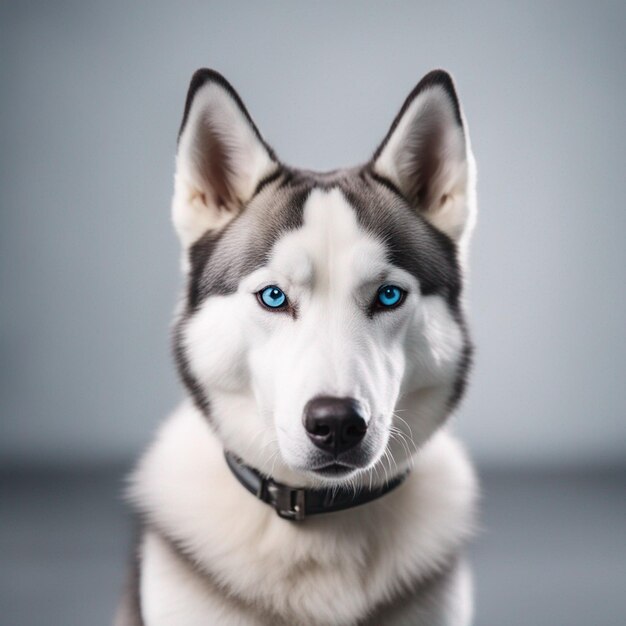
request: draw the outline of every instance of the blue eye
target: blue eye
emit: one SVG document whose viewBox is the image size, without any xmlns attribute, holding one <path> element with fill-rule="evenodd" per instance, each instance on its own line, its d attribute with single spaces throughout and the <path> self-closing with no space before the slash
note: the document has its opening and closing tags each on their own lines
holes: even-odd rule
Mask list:
<svg viewBox="0 0 626 626">
<path fill-rule="evenodd" d="M 278 309 L 283 307 L 287 301 L 287 296 L 279 287 L 272 285 L 262 289 L 258 294 L 258 296 L 263 305 L 271 309 Z"/>
<path fill-rule="evenodd" d="M 384 285 L 378 290 L 376 302 L 379 306 L 386 308 L 391 308 L 399 305 L 402 301 L 406 292 L 399 287 L 392 285 Z"/>
</svg>

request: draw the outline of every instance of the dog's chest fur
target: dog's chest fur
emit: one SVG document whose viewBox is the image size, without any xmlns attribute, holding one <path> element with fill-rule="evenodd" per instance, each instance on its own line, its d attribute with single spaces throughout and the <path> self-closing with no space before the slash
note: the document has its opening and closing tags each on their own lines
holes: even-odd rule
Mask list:
<svg viewBox="0 0 626 626">
<path fill-rule="evenodd" d="M 227 469 L 219 444 L 193 405 L 187 403 L 171 417 L 144 458 L 133 478 L 132 496 L 147 522 L 139 550 L 141 611 L 147 624 L 189 625 L 213 623 L 272 624 L 361 624 L 383 605 L 389 617 L 392 605 L 404 603 L 407 594 L 424 605 L 410 610 L 413 616 L 425 611 L 439 593 L 455 601 L 446 611 L 458 611 L 462 593 L 444 593 L 458 572 L 451 570 L 472 526 L 475 477 L 460 445 L 445 431 L 438 432 L 422 450 L 406 483 L 380 500 L 363 507 L 295 523 L 278 518 L 274 511 L 244 491 Z M 445 598 L 437 598 L 439 609 Z"/>
</svg>

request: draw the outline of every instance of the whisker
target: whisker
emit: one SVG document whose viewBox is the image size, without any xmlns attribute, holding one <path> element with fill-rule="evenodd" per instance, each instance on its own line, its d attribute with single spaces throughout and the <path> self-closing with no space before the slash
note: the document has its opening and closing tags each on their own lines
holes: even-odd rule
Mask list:
<svg viewBox="0 0 626 626">
<path fill-rule="evenodd" d="M 407 456 L 407 458 L 411 456 L 410 451 L 406 442 L 401 435 L 401 433 L 394 432 L 393 430 L 390 430 L 390 440 L 399 442 Z"/>
<path fill-rule="evenodd" d="M 394 416 L 404 424 L 408 428 L 408 433 L 402 433 L 403 436 L 408 437 L 408 439 L 413 446 L 416 454 L 418 452 L 418 448 L 414 440 L 412 430 L 408 422 L 400 416 L 394 412 Z"/>
<path fill-rule="evenodd" d="M 381 466 L 384 472 L 385 476 L 385 481 L 388 485 L 389 479 L 387 471 L 387 468 L 386 468 L 383 463 Z M 386 450 L 384 450 L 384 454 L 386 455 Z M 385 459 L 388 457 L 384 456 Z"/>
<path fill-rule="evenodd" d="M 417 453 L 417 447 L 412 439 L 408 438 L 406 434 L 392 426 L 390 430 L 390 435 L 394 438 L 401 441 L 404 446 L 408 456 L 412 456 L 409 448 L 408 443 L 411 443 L 413 447 L 415 453 Z"/>
<path fill-rule="evenodd" d="M 393 462 L 395 467 L 395 473 L 399 473 L 399 469 L 396 461 L 391 450 L 387 450 L 388 455 L 390 460 L 390 472 L 391 470 L 391 462 Z"/>
<path fill-rule="evenodd" d="M 409 424 L 402 416 L 398 415 L 396 411 L 393 412 L 393 413 L 395 417 L 399 420 L 404 424 L 405 424 L 409 432 L 408 433 L 411 439 L 413 439 L 413 435 L 412 430 Z"/>
<path fill-rule="evenodd" d="M 405 434 L 397 430 L 396 432 L 389 433 L 394 440 L 400 441 L 404 448 L 407 455 L 407 459 L 411 470 L 415 465 L 415 457 L 417 453 L 417 447 L 412 440 L 407 441 L 407 438 Z M 408 445 L 409 441 L 412 445 L 415 453 L 411 453 L 411 450 Z"/>
</svg>

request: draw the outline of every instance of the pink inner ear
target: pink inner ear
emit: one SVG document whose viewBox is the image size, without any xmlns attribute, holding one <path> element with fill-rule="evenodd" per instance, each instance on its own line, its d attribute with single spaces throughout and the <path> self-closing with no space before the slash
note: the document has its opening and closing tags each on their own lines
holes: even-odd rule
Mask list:
<svg viewBox="0 0 626 626">
<path fill-rule="evenodd" d="M 232 160 L 228 152 L 227 146 L 208 122 L 198 129 L 198 133 L 194 141 L 194 155 L 198 169 L 210 192 L 215 206 L 226 209 L 233 210 L 237 199 L 233 193 L 233 183 Z"/>
<path fill-rule="evenodd" d="M 417 208 L 427 211 L 440 207 L 438 196 L 441 191 L 440 184 L 441 171 L 445 166 L 444 159 L 445 123 L 440 117 L 439 113 L 428 106 L 413 122 L 407 132 L 407 136 L 401 144 L 397 158 L 399 165 L 398 169 L 399 181 L 401 189 L 411 204 Z"/>
</svg>

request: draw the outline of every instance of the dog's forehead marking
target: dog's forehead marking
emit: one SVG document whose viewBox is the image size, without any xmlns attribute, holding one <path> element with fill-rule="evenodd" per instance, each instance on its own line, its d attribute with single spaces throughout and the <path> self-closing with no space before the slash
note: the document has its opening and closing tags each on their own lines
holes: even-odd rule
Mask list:
<svg viewBox="0 0 626 626">
<path fill-rule="evenodd" d="M 383 244 L 371 236 L 360 224 L 355 211 L 339 188 L 314 188 L 304 205 L 302 224 L 300 228 L 289 233 L 277 242 L 269 266 L 278 268 L 293 281 L 303 284 L 315 282 L 318 287 L 340 286 L 344 288 L 351 284 L 371 281 L 383 273 L 386 262 L 386 255 Z"/>
<path fill-rule="evenodd" d="M 188 283 L 188 311 L 194 311 L 207 296 L 226 295 L 236 292 L 241 281 L 257 269 L 268 265 L 272 259 L 281 258 L 279 271 L 295 283 L 306 284 L 315 272 L 339 267 L 349 268 L 350 263 L 336 255 L 352 251 L 352 269 L 333 274 L 337 276 L 363 273 L 362 282 L 392 266 L 399 268 L 414 276 L 423 294 L 437 293 L 445 297 L 451 307 L 457 310 L 461 281 L 454 243 L 414 213 L 398 195 L 369 174 L 366 168 L 334 172 L 325 175 L 289 170 L 262 190 L 240 216 L 234 220 L 220 234 L 209 233 L 190 249 L 191 267 Z M 304 238 L 300 247 L 284 244 L 296 231 Z"/>
</svg>

